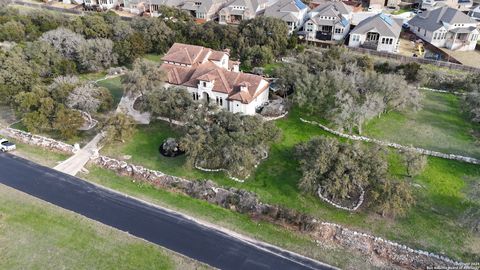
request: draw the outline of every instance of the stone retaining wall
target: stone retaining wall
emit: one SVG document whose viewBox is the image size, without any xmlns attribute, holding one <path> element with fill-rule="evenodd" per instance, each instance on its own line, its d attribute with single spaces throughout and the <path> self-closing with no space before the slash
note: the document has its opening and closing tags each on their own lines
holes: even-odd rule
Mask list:
<svg viewBox="0 0 480 270">
<path fill-rule="evenodd" d="M 435 254 L 420 250 L 415 250 L 403 245 L 370 235 L 348 229 L 340 225 L 316 220 L 314 217 L 289 209 L 275 205 L 271 205 L 260 202 L 256 194 L 248 191 L 234 188 L 224 188 L 218 186 L 210 180 L 192 181 L 177 177 L 167 175 L 161 172 L 148 169 L 104 156 L 99 156 L 92 161 L 103 168 L 111 170 L 120 175 L 130 177 L 137 180 L 150 183 L 156 187 L 183 193 L 194 198 L 201 199 L 223 207 L 229 209 L 275 223 L 282 226 L 301 232 L 310 236 L 320 245 L 331 244 L 338 245 L 344 248 L 356 251 L 368 257 L 373 261 L 380 261 L 387 264 L 392 264 L 409 269 L 424 269 L 428 266 L 465 266 L 463 264 Z"/>
<path fill-rule="evenodd" d="M 313 121 L 306 120 L 302 118 L 300 118 L 301 121 L 307 123 L 319 126 L 319 127 L 328 132 L 335 135 L 352 140 L 358 141 L 369 142 L 384 146 L 390 147 L 401 150 L 407 150 L 412 149 L 420 154 L 447 159 L 454 160 L 480 165 L 480 160 L 475 158 L 452 154 L 448 154 L 416 147 L 409 147 L 395 143 L 392 143 L 379 140 L 363 136 L 345 134 L 335 130 L 329 128 L 317 122 Z"/>
<path fill-rule="evenodd" d="M 7 136 L 11 138 L 27 144 L 43 147 L 49 149 L 56 151 L 72 154 L 76 153 L 80 148 L 69 144 L 46 137 L 41 136 L 32 134 L 21 130 L 10 128 L 6 128 L 3 133 Z"/>
</svg>

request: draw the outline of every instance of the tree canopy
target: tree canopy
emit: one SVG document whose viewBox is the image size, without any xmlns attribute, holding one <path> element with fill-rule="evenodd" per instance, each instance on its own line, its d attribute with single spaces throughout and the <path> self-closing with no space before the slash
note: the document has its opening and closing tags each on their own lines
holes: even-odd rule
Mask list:
<svg viewBox="0 0 480 270">
<path fill-rule="evenodd" d="M 299 169 L 303 175 L 297 184 L 303 192 L 315 195 L 319 194 L 338 204 L 352 206 L 359 202 L 363 190 L 368 206 L 384 215 L 396 216 L 405 214 L 408 209 L 415 201 L 410 187 L 405 181 L 390 179 L 388 174 L 387 151 L 379 146 L 366 146 L 356 142 L 352 144 L 340 142 L 334 138 L 316 137 L 309 141 L 296 146 L 294 152 L 295 156 L 299 163 Z"/>
<path fill-rule="evenodd" d="M 181 140 L 180 146 L 187 153 L 187 162 L 192 166 L 198 165 L 205 168 L 216 169 L 227 169 L 232 176 L 244 178 L 248 176 L 260 161 L 268 152 L 269 145 L 280 137 L 280 131 L 272 122 L 264 122 L 260 117 L 235 114 L 224 110 L 213 113 L 201 103 L 198 107 L 192 108 L 188 114 L 189 118 L 185 126 L 186 135 Z"/>
</svg>

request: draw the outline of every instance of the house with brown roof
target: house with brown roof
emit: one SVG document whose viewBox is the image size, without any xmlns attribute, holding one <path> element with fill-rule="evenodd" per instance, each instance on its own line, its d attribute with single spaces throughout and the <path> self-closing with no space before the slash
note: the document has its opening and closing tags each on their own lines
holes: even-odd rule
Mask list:
<svg viewBox="0 0 480 270">
<path fill-rule="evenodd" d="M 186 88 L 194 100 L 202 101 L 216 104 L 220 107 L 235 113 L 241 113 L 251 115 L 255 114 L 257 108 L 261 106 L 268 101 L 268 95 L 269 83 L 260 76 L 256 75 L 239 72 L 239 62 L 229 60 L 229 51 L 216 51 L 205 47 L 178 43 L 175 43 L 162 59 L 163 61 L 162 68 L 165 72 L 167 76 L 167 86 L 182 86 Z"/>
</svg>

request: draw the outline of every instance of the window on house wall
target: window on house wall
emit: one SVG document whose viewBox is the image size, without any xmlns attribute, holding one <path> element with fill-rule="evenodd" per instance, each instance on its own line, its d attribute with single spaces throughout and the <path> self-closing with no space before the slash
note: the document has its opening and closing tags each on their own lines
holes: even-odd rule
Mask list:
<svg viewBox="0 0 480 270">
<path fill-rule="evenodd" d="M 153 4 L 152 6 L 151 4 L 151 10 L 154 11 L 158 11 L 159 7 L 157 4 Z"/>
<path fill-rule="evenodd" d="M 203 87 L 207 87 L 207 83 L 205 82 L 203 82 Z"/>
<path fill-rule="evenodd" d="M 223 106 L 223 98 L 221 97 L 216 97 L 216 104 L 220 106 Z"/>
<path fill-rule="evenodd" d="M 194 92 L 192 95 L 194 101 L 195 101 L 199 100 L 199 93 L 198 92 Z"/>
</svg>

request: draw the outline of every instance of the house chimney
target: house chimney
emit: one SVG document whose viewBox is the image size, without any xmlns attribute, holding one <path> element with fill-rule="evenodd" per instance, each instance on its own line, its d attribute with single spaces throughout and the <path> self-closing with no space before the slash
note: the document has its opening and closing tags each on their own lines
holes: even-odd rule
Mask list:
<svg viewBox="0 0 480 270">
<path fill-rule="evenodd" d="M 247 82 L 242 82 L 240 85 L 240 91 L 243 92 L 248 92 L 248 88 L 250 84 Z"/>
</svg>

